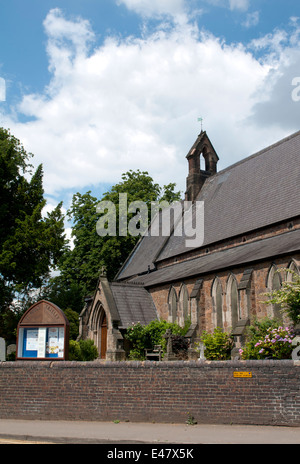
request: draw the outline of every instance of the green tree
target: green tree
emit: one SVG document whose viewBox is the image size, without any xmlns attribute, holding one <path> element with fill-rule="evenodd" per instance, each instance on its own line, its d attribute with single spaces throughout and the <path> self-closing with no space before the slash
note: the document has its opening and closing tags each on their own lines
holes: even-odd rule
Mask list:
<svg viewBox="0 0 300 464">
<path fill-rule="evenodd" d="M 90 191 L 84 194 L 76 193 L 73 197 L 72 204 L 68 212 L 68 217 L 73 222 L 72 231 L 74 247 L 66 250 L 60 262 L 61 275 L 53 280 L 51 284 L 60 288 L 76 288 L 81 296 L 74 305 L 67 304 L 74 310 L 80 312 L 83 306 L 83 297 L 94 292 L 99 276 L 99 272 L 102 266 L 106 266 L 108 279 L 112 280 L 132 250 L 139 239 L 139 236 L 135 237 L 128 233 L 124 236 L 117 235 L 100 237 L 97 233 L 96 226 L 101 214 L 97 213 L 97 206 L 100 201 L 108 201 L 114 203 L 116 214 L 116 224 L 119 225 L 119 195 L 126 192 L 128 205 L 135 201 L 142 201 L 147 204 L 150 218 L 151 210 L 151 202 L 165 200 L 171 202 L 180 200 L 180 192 L 174 192 L 175 184 L 170 184 L 162 188 L 154 182 L 147 172 L 135 171 L 131 170 L 122 175 L 122 181 L 113 186 L 110 191 L 105 193 L 100 200 L 93 196 Z M 129 214 L 127 220 L 132 218 L 135 214 Z M 57 303 L 60 307 L 65 308 Z"/>
<path fill-rule="evenodd" d="M 41 164 L 33 173 L 33 168 L 29 161 L 33 155 L 27 153 L 19 140 L 12 135 L 7 130 L 0 128 L 0 277 L 0 335 L 6 338 L 11 336 L 7 332 L 12 322 L 16 317 L 16 313 L 11 313 L 13 300 L 18 298 L 19 302 L 30 301 L 30 295 L 34 289 L 40 288 L 52 269 L 56 266 L 61 255 L 65 242 L 63 217 L 60 204 L 44 218 L 42 211 L 46 204 L 42 183 L 43 171 Z M 21 303 L 20 312 L 25 308 Z"/>
<path fill-rule="evenodd" d="M 78 313 L 82 310 L 84 302 L 83 299 L 82 289 L 79 284 L 80 283 L 72 282 L 68 283 L 64 281 L 59 277 L 49 279 L 46 284 L 43 288 L 40 295 L 40 299 L 44 299 L 50 301 L 66 312 L 66 307 L 78 312 L 76 312 L 78 318 Z"/>
<path fill-rule="evenodd" d="M 69 322 L 69 336 L 70 340 L 76 340 L 79 334 L 79 316 L 77 312 L 69 308 L 68 308 L 64 310 L 64 312 Z"/>
<path fill-rule="evenodd" d="M 64 254 L 59 267 L 62 275 L 54 281 L 60 281 L 62 286 L 73 289 L 73 295 L 78 293 L 75 289 L 79 290 L 81 297 L 81 307 L 76 309 L 73 305 L 72 310 L 82 311 L 83 297 L 94 290 L 99 276 L 99 270 L 104 263 L 101 257 L 102 242 L 96 231 L 96 227 L 98 216 L 96 210 L 98 202 L 97 198 L 93 197 L 90 191 L 84 194 L 76 193 L 73 197 L 72 205 L 68 211 L 68 216 L 73 224 L 72 228 L 73 248 L 69 248 Z"/>
<path fill-rule="evenodd" d="M 151 203 L 159 201 L 167 201 L 170 203 L 180 200 L 181 192 L 174 192 L 176 184 L 172 183 L 167 185 L 162 188 L 149 176 L 148 172 L 134 171 L 131 170 L 122 175 L 122 182 L 117 184 L 108 192 L 104 194 L 102 201 L 111 201 L 116 206 L 116 213 L 117 225 L 119 222 L 119 195 L 123 193 L 127 193 L 127 201 L 128 205 L 136 201 L 142 201 L 147 205 L 148 211 L 148 218 L 149 224 L 151 219 Z M 128 233 L 123 237 L 118 236 L 112 237 L 108 236 L 103 238 L 102 253 L 103 261 L 108 271 L 108 277 L 112 280 L 133 249 L 140 237 L 134 237 Z M 127 218 L 127 224 L 131 220 L 135 213 L 130 213 Z"/>
</svg>

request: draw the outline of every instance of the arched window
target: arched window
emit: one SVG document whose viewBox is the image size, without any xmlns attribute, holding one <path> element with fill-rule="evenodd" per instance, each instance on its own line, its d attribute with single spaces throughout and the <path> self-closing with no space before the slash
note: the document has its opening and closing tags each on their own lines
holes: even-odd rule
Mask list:
<svg viewBox="0 0 300 464">
<path fill-rule="evenodd" d="M 188 319 L 189 315 L 189 296 L 187 288 L 185 284 L 182 284 L 180 291 L 179 302 L 180 300 L 180 318 L 182 322 L 182 324 L 183 326 Z"/>
<path fill-rule="evenodd" d="M 213 282 L 212 289 L 212 293 L 213 311 L 212 316 L 213 328 L 214 328 L 218 327 L 223 328 L 223 296 L 222 285 L 220 280 L 217 276 Z"/>
<path fill-rule="evenodd" d="M 227 297 L 227 307 L 229 308 L 231 315 L 231 322 L 230 320 L 231 328 L 233 329 L 235 328 L 239 319 L 238 308 L 238 288 L 236 279 L 234 275 L 232 274 L 231 273 L 227 281 L 227 292 L 226 290 Z"/>
<path fill-rule="evenodd" d="M 173 286 L 172 288 L 171 286 L 169 293 L 168 299 L 169 309 L 169 320 L 172 322 L 176 322 L 177 316 L 177 296 L 176 291 Z"/>
<path fill-rule="evenodd" d="M 282 279 L 277 267 L 274 263 L 270 269 L 268 275 L 267 284 L 268 290 L 272 292 L 280 289 L 282 284 Z M 273 317 L 278 319 L 281 320 L 282 318 L 281 309 L 281 305 L 279 304 L 274 304 L 270 306 L 272 307 Z"/>
<path fill-rule="evenodd" d="M 298 265 L 294 259 L 289 263 L 288 269 L 299 275 L 300 274 L 299 270 Z M 289 282 L 295 280 L 295 275 L 290 272 L 287 272 L 286 280 Z"/>
</svg>

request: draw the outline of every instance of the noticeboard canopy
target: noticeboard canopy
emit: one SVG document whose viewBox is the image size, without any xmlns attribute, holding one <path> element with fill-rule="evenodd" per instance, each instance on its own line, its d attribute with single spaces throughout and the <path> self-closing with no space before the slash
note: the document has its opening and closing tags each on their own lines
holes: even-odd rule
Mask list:
<svg viewBox="0 0 300 464">
<path fill-rule="evenodd" d="M 17 336 L 17 360 L 45 360 L 51 358 L 59 360 L 64 360 L 68 359 L 69 332 L 69 322 L 62 310 L 56 305 L 45 300 L 36 303 L 27 310 L 22 317 L 18 325 Z"/>
</svg>

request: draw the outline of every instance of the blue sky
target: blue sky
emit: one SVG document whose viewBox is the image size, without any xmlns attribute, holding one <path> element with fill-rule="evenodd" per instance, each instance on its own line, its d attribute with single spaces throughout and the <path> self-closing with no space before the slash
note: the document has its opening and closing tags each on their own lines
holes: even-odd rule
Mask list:
<svg viewBox="0 0 300 464">
<path fill-rule="evenodd" d="M 198 116 L 204 117 L 204 125 L 219 155 L 221 169 L 300 129 L 300 102 L 292 99 L 292 80 L 300 74 L 300 6 L 297 0 L 8 0 L 0 0 L 0 83 L 5 82 L 5 102 L 0 92 L 0 125 L 7 127 L 24 143 L 26 149 L 34 154 L 34 164 L 43 163 L 45 191 L 50 209 L 63 199 L 67 209 L 74 193 L 90 189 L 99 197 L 129 169 L 147 170 L 160 185 L 175 182 L 184 192 L 187 169 L 185 157 L 200 131 Z"/>
<path fill-rule="evenodd" d="M 110 34 L 125 37 L 133 34 L 140 37 L 144 19 L 138 14 L 113 0 L 66 0 L 62 1 L 44 0 L 0 0 L 0 23 L 1 53 L 0 57 L 1 75 L 9 81 L 8 97 L 13 100 L 20 97 L 24 91 L 42 91 L 49 79 L 47 56 L 45 52 L 46 39 L 43 22 L 50 10 L 57 7 L 61 9 L 68 18 L 79 16 L 89 20 L 96 35 L 96 43 L 101 44 Z M 290 17 L 300 15 L 300 6 L 296 0 L 251 0 L 251 8 L 246 12 L 237 8 L 233 10 L 224 6 L 215 5 L 199 1 L 194 3 L 195 9 L 202 8 L 206 11 L 196 19 L 200 29 L 204 28 L 229 43 L 234 42 L 248 43 L 251 39 L 261 37 L 281 27 L 285 29 L 289 22 Z M 255 13 L 259 14 L 259 21 L 248 28 L 244 25 L 248 16 Z"/>
<path fill-rule="evenodd" d="M 117 6 L 114 0 L 66 0 L 62 1 L 44 0 L 12 0 L 8 1 L 0 0 L 1 10 L 0 22 L 1 34 L 1 64 L 2 72 L 7 78 L 10 84 L 8 97 L 20 97 L 21 90 L 42 91 L 49 80 L 48 61 L 45 51 L 46 39 L 43 22 L 51 9 L 59 7 L 68 18 L 80 16 L 89 20 L 97 36 L 97 42 L 101 43 L 106 36 L 112 33 L 125 35 L 138 31 L 139 23 L 134 14 L 126 13 L 126 9 Z"/>
</svg>

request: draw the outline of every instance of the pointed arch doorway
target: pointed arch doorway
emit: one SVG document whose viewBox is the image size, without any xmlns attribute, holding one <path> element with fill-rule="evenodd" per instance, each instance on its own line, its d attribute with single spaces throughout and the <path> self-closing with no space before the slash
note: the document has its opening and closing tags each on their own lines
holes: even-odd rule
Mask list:
<svg viewBox="0 0 300 464">
<path fill-rule="evenodd" d="M 107 320 L 105 312 L 103 310 L 103 314 L 101 319 L 100 332 L 100 354 L 99 352 L 101 360 L 106 358 L 107 346 Z"/>
<path fill-rule="evenodd" d="M 108 333 L 107 328 L 107 317 L 103 307 L 101 303 L 96 305 L 96 306 L 91 315 L 90 337 L 94 342 L 96 346 L 98 351 L 98 355 L 100 359 L 106 359 L 107 347 L 107 337 Z"/>
</svg>

